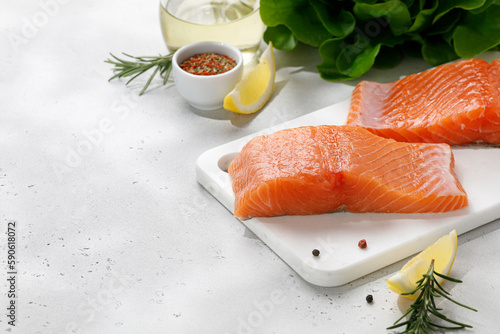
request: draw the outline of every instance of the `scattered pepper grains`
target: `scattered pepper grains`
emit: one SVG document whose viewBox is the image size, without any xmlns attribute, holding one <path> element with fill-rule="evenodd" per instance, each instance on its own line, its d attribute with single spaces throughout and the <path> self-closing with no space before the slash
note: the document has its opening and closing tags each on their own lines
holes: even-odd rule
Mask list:
<svg viewBox="0 0 500 334">
<path fill-rule="evenodd" d="M 367 303 L 371 304 L 373 301 L 373 296 L 370 294 L 369 293 L 366 297 L 366 299 Z"/>
<path fill-rule="evenodd" d="M 365 249 L 367 247 L 367 243 L 365 239 L 361 239 L 358 243 L 358 247 L 362 249 Z"/>
<path fill-rule="evenodd" d="M 180 67 L 185 71 L 192 74 L 204 76 L 209 75 L 215 75 L 223 73 L 228 71 L 232 69 L 237 65 L 234 59 L 228 56 L 215 53 L 200 53 L 192 56 L 181 63 Z"/>
<path fill-rule="evenodd" d="M 320 252 L 318 249 L 314 249 L 312 252 L 313 256 L 319 256 Z"/>
</svg>

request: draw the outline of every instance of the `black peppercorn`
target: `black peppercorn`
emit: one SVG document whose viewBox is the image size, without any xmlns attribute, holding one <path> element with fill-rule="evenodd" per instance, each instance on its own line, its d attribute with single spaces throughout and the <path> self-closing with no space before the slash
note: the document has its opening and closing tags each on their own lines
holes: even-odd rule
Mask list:
<svg viewBox="0 0 500 334">
<path fill-rule="evenodd" d="M 373 301 L 373 296 L 370 294 L 366 296 L 366 300 L 368 303 L 372 303 Z"/>
<path fill-rule="evenodd" d="M 318 249 L 314 249 L 312 252 L 313 255 L 315 256 L 319 256 L 320 252 Z"/>
</svg>

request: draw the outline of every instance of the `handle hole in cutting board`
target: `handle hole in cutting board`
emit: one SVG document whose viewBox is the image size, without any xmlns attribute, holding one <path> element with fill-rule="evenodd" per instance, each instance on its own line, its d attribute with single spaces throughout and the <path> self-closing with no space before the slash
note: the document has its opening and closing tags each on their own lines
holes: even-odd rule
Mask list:
<svg viewBox="0 0 500 334">
<path fill-rule="evenodd" d="M 218 167 L 223 171 L 227 173 L 228 172 L 228 168 L 231 162 L 235 159 L 238 154 L 238 152 L 232 152 L 234 153 L 229 153 L 221 157 L 218 161 Z"/>
</svg>

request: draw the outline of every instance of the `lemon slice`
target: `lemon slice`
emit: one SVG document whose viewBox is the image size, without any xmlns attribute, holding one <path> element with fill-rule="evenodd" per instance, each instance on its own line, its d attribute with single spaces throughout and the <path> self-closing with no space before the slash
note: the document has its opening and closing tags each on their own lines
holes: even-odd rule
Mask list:
<svg viewBox="0 0 500 334">
<path fill-rule="evenodd" d="M 235 87 L 224 99 L 223 107 L 227 110 L 243 114 L 250 114 L 259 111 L 267 102 L 270 98 L 274 89 L 275 73 L 275 63 L 272 44 L 271 41 L 260 57 L 259 62 Z"/>
<path fill-rule="evenodd" d="M 448 234 L 442 237 L 406 263 L 400 271 L 387 280 L 389 289 L 399 294 L 411 292 L 417 287 L 417 283 L 428 270 L 432 259 L 434 259 L 434 271 L 448 276 L 455 258 L 457 249 L 457 234 L 455 229 Z M 419 291 L 415 294 L 403 296 L 412 299 L 417 299 Z M 443 281 L 440 277 L 439 284 Z"/>
</svg>

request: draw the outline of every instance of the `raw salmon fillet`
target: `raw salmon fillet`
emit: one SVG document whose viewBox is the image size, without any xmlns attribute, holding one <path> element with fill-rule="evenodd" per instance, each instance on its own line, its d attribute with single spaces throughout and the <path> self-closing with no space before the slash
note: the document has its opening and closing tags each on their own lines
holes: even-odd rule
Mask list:
<svg viewBox="0 0 500 334">
<path fill-rule="evenodd" d="M 312 126 L 283 130 L 267 136 L 258 136 L 247 143 L 228 168 L 235 197 L 234 215 L 239 218 L 318 214 L 341 210 L 356 212 L 383 212 L 406 213 L 445 212 L 468 206 L 467 195 L 454 172 L 454 160 L 450 145 L 444 144 L 406 143 L 380 137 L 360 127 L 323 125 L 316 127 Z"/>
<path fill-rule="evenodd" d="M 491 63 L 478 59 L 472 59 L 444 65 L 416 74 L 411 75 L 392 83 L 384 84 L 366 81 L 360 82 L 353 91 L 347 124 L 363 127 L 378 135 L 400 141 L 447 143 L 451 145 L 460 145 L 478 143 L 500 144 L 500 58 Z"/>
</svg>

